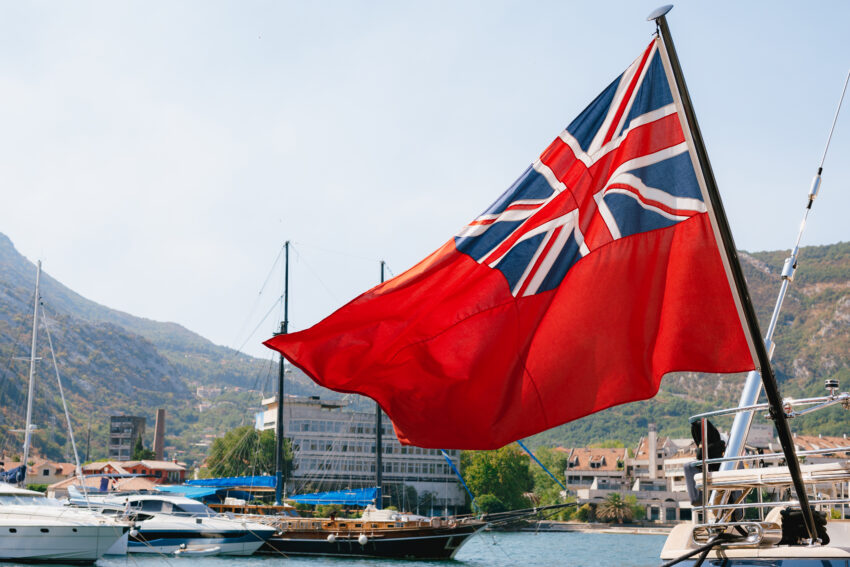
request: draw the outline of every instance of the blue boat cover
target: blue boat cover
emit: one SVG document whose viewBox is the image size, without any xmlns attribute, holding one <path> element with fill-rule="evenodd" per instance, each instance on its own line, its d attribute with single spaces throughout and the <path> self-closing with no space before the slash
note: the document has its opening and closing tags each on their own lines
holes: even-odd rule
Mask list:
<svg viewBox="0 0 850 567">
<path fill-rule="evenodd" d="M 198 486 L 224 488 L 245 488 L 249 487 L 260 488 L 275 488 L 275 477 L 271 476 L 245 476 L 243 477 L 234 477 L 212 478 L 192 480 L 187 480 L 185 484 L 191 486 Z"/>
<path fill-rule="evenodd" d="M 319 493 L 290 496 L 286 499 L 305 504 L 320 505 L 336 504 L 354 506 L 366 506 L 375 502 L 377 495 L 377 487 L 367 488 Z"/>
<path fill-rule="evenodd" d="M 181 494 L 189 498 L 196 499 L 200 499 L 217 494 L 218 489 L 213 487 L 192 486 L 180 485 L 161 485 L 156 487 L 157 491 L 179 494 Z"/>
<path fill-rule="evenodd" d="M 10 484 L 19 484 L 23 482 L 25 478 L 27 469 L 26 465 L 21 465 L 8 471 L 0 472 L 0 481 Z"/>
<path fill-rule="evenodd" d="M 253 496 L 250 492 L 229 488 L 177 485 L 161 485 L 156 487 L 158 491 L 176 494 L 181 494 L 189 498 L 199 500 L 207 504 L 220 504 L 224 502 L 225 498 L 230 497 L 241 499 L 247 501 L 252 500 Z"/>
</svg>

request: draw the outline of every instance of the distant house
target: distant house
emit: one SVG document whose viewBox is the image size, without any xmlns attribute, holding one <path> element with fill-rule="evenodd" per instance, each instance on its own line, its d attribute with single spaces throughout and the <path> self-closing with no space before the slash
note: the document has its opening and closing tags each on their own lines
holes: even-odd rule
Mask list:
<svg viewBox="0 0 850 567">
<path fill-rule="evenodd" d="M 96 491 L 107 489 L 111 491 L 130 491 L 155 490 L 157 484 L 147 478 L 139 477 L 109 479 L 108 477 L 89 476 L 84 478 L 85 485 L 89 490 Z M 46 492 L 48 497 L 57 498 L 64 498 L 69 496 L 69 486 L 75 486 L 77 490 L 82 492 L 79 478 L 73 477 L 49 485 Z"/>
<path fill-rule="evenodd" d="M 573 491 L 583 488 L 606 489 L 619 490 L 627 486 L 630 473 L 626 466 L 627 454 L 627 448 L 558 448 L 559 451 L 567 453 L 567 465 L 565 471 L 568 489 Z"/>
<path fill-rule="evenodd" d="M 82 471 L 86 474 L 142 475 L 158 484 L 181 484 L 186 478 L 186 465 L 172 461 L 142 460 L 140 461 L 107 461 L 85 464 Z"/>
<path fill-rule="evenodd" d="M 31 466 L 28 468 L 25 485 L 38 484 L 42 484 L 49 485 L 72 476 L 75 474 L 75 465 L 72 463 L 54 462 L 42 459 L 34 459 Z M 15 462 L 4 460 L 0 460 L 0 466 L 4 471 L 8 471 L 20 466 L 21 462 Z"/>
<path fill-rule="evenodd" d="M 850 440 L 846 436 L 842 437 L 838 437 L 817 435 L 808 435 L 794 434 L 793 441 L 797 452 L 806 451 L 818 451 L 835 449 L 837 452 L 818 455 L 810 455 L 806 456 L 806 462 L 811 463 L 822 463 L 844 461 L 850 458 L 850 451 L 846 450 L 841 450 L 850 447 Z M 777 442 L 772 448 L 777 452 L 781 452 L 781 448 Z"/>
</svg>

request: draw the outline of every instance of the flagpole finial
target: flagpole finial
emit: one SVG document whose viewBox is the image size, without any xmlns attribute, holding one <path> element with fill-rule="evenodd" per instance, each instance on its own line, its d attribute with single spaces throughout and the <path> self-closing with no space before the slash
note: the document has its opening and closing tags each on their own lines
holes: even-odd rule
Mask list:
<svg viewBox="0 0 850 567">
<path fill-rule="evenodd" d="M 666 15 L 673 7 L 672 3 L 668 5 L 664 5 L 656 9 L 647 16 L 647 21 L 653 21 L 658 19 Z"/>
</svg>

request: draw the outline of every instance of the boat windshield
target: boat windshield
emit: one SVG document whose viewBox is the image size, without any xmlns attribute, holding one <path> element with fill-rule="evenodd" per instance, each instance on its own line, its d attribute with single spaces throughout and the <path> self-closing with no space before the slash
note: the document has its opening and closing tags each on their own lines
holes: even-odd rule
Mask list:
<svg viewBox="0 0 850 567">
<path fill-rule="evenodd" d="M 200 516 L 209 517 L 217 514 L 205 505 L 201 503 L 174 503 L 162 500 L 143 500 L 139 501 L 131 502 L 131 506 L 139 509 L 143 512 L 156 512 L 184 516 Z"/>
<path fill-rule="evenodd" d="M 5 494 L 7 495 L 0 495 L 0 506 L 16 505 L 37 506 L 61 506 L 62 504 L 55 499 L 25 494 L 19 495 Z"/>
<path fill-rule="evenodd" d="M 174 512 L 175 514 L 191 516 L 200 516 L 207 517 L 216 515 L 217 513 L 202 503 L 182 503 L 174 505 Z"/>
</svg>

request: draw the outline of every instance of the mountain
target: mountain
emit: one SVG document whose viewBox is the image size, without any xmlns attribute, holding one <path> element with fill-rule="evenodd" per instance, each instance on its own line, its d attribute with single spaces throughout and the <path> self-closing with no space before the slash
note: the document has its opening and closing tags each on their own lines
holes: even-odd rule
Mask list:
<svg viewBox="0 0 850 567">
<path fill-rule="evenodd" d="M 57 355 L 58 367 L 71 408 L 81 458 L 88 444 L 90 458 L 106 457 L 109 415 L 141 415 L 148 419 L 146 442 L 150 447 L 156 408 L 167 409 L 166 445 L 172 445 L 181 457 L 191 462 L 203 460 L 209 439 L 252 419 L 251 410 L 258 410 L 263 389 L 268 396 L 278 370 L 269 361 L 253 358 L 215 344 L 177 324 L 153 321 L 114 310 L 86 299 L 42 271 L 40 293 Z M 28 363 L 18 358 L 29 356 L 36 267 L 16 250 L 8 237 L 0 233 L 0 357 L 7 363 L 0 373 L 0 451 L 19 452 L 22 439 L 8 430 L 22 428 L 24 421 Z M 42 330 L 39 334 L 39 391 L 35 399 L 34 420 L 41 427 L 34 444 L 37 450 L 54 459 L 67 459 L 71 456 L 47 338 Z M 292 393 L 316 395 L 318 388 L 303 375 L 296 376 L 286 388 Z"/>
<path fill-rule="evenodd" d="M 169 453 L 195 464 L 204 459 L 211 438 L 239 425 L 250 423 L 263 395 L 273 394 L 278 368 L 269 360 L 256 359 L 217 345 L 179 325 L 141 318 L 100 305 L 70 290 L 48 274 L 42 273 L 41 293 L 71 413 L 81 458 L 89 445 L 89 458 L 106 457 L 109 415 L 141 415 L 148 418 L 147 445 L 151 444 L 154 413 L 159 406 L 168 411 L 166 436 Z M 844 387 L 850 387 L 850 242 L 801 249 L 799 269 L 787 295 L 776 333 L 775 369 L 783 395 L 821 395 L 825 378 L 837 378 Z M 613 408 L 537 435 L 529 441 L 534 445 L 582 445 L 617 440 L 631 447 L 647 430 L 648 423 L 656 423 L 662 435 L 686 436 L 688 415 L 736 404 L 745 375 L 718 376 L 689 373 L 666 376 L 657 398 Z M 29 356 L 35 265 L 19 254 L 5 234 L 0 238 L 0 451 L 20 452 L 21 434 L 10 431 L 23 427 L 28 363 L 17 358 Z M 39 387 L 35 401 L 36 450 L 54 459 L 72 459 L 46 337 L 42 330 L 39 335 Z M 739 254 L 763 330 L 767 326 L 780 285 L 780 272 L 788 250 Z M 793 431 L 839 435 L 850 432 L 844 410 L 838 407 L 792 421 Z M 341 395 L 320 388 L 295 369 L 287 379 L 287 393 L 337 398 Z M 354 400 L 354 408 L 371 408 L 371 402 Z M 732 419 L 718 420 L 718 425 L 727 427 Z"/>
</svg>

